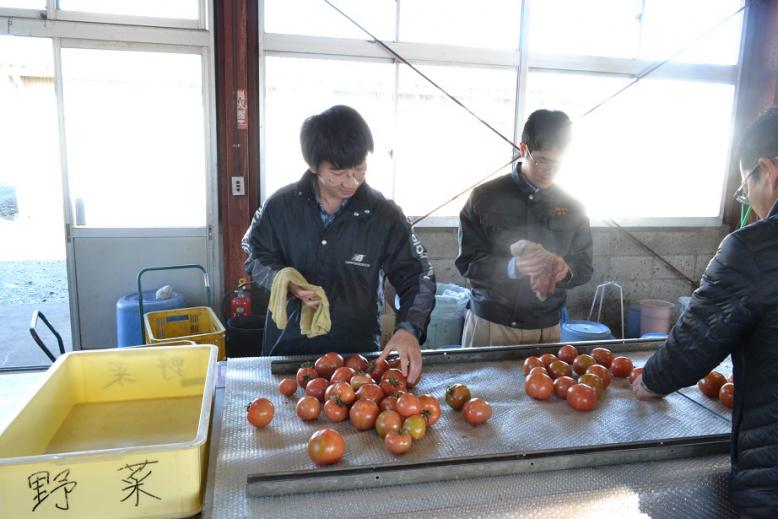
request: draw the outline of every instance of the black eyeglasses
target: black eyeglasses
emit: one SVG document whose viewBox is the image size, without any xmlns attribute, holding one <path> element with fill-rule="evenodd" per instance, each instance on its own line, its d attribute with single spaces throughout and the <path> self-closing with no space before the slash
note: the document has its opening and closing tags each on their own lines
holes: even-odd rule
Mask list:
<svg viewBox="0 0 778 519">
<path fill-rule="evenodd" d="M 735 192 L 733 196 L 736 201 L 741 204 L 745 205 L 749 205 L 748 192 L 748 187 L 747 183 L 750 177 L 754 175 L 760 166 L 758 160 L 757 163 L 745 177 L 742 183 Z M 769 158 L 771 160 L 778 160 L 778 156 Z"/>
</svg>

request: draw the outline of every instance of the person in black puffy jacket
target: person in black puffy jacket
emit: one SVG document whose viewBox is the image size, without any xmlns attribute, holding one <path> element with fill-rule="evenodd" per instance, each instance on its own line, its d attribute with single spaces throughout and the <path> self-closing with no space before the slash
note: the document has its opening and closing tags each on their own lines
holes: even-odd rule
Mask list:
<svg viewBox="0 0 778 519">
<path fill-rule="evenodd" d="M 373 151 L 373 138 L 368 125 L 357 111 L 347 106 L 338 105 L 305 120 L 300 136 L 303 157 L 309 167 L 300 180 L 275 192 L 257 212 L 242 242 L 247 258 L 245 268 L 255 283 L 269 290 L 278 271 L 285 267 L 295 267 L 311 284 L 323 287 L 329 301 L 332 326 L 328 334 L 310 338 L 301 334 L 299 321 L 301 304 L 315 309 L 320 303 L 313 292 L 290 283 L 287 310 L 289 321 L 284 330 L 278 330 L 271 318 L 266 319 L 262 353 L 274 355 L 318 354 L 334 351 L 343 353 L 375 351 L 380 347 L 380 315 L 383 305 L 385 279 L 389 280 L 400 298 L 395 331 L 382 353 L 382 357 L 395 350 L 399 355 L 402 370 L 410 382 L 417 382 L 421 373 L 420 343 L 424 342 L 426 330 L 435 301 L 435 278 L 425 250 L 400 208 L 366 183 L 367 154 Z"/>
<path fill-rule="evenodd" d="M 667 341 L 646 363 L 643 374 L 634 381 L 633 388 L 640 399 L 659 397 L 695 383 L 731 354 L 734 370 L 735 395 L 732 416 L 731 463 L 731 490 L 733 503 L 741 517 L 778 517 L 778 106 L 765 112 L 745 133 L 739 147 L 740 168 L 743 181 L 735 196 L 738 201 L 750 204 L 761 220 L 727 235 L 703 275 L 700 287 L 694 292 L 687 310 L 672 329 Z"/>
</svg>

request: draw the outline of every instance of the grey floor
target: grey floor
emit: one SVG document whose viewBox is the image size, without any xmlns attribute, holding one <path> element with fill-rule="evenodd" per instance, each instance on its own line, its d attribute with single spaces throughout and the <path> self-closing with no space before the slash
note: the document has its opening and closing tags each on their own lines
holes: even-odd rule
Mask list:
<svg viewBox="0 0 778 519">
<path fill-rule="evenodd" d="M 69 308 L 68 303 L 19 304 L 15 305 L 0 304 L 0 368 L 7 368 L 49 365 L 50 361 L 38 347 L 33 340 L 29 332 L 30 323 L 33 311 L 37 308 L 47 317 L 53 326 L 62 336 L 67 352 L 72 349 Z M 36 328 L 42 340 L 52 351 L 57 351 L 57 341 L 41 321 Z"/>
</svg>

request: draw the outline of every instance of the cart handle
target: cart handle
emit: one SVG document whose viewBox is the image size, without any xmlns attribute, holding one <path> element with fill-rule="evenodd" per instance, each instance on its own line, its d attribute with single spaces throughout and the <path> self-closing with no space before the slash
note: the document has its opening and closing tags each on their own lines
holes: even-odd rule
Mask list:
<svg viewBox="0 0 778 519">
<path fill-rule="evenodd" d="M 49 349 L 44 343 L 37 332 L 36 327 L 39 319 L 43 321 L 44 323 L 56 338 L 61 356 L 65 351 L 63 340 L 61 336 L 51 324 L 42 312 L 35 310 L 33 312 L 29 329 L 31 336 L 43 352 L 53 363 L 56 359 Z"/>
<path fill-rule="evenodd" d="M 212 304 L 210 284 L 208 274 L 205 268 L 198 264 L 184 264 L 180 265 L 153 267 L 147 267 L 140 270 L 137 276 L 138 295 L 140 319 L 141 337 L 143 342 L 146 342 L 144 319 L 143 293 L 141 281 L 144 273 L 152 271 L 159 271 L 185 269 L 197 269 L 202 271 L 207 304 L 210 308 Z"/>
</svg>

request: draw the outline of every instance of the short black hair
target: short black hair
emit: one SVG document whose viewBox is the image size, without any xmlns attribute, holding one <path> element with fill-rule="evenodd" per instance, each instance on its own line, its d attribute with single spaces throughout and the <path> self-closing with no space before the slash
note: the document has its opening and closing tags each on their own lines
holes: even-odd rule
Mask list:
<svg viewBox="0 0 778 519">
<path fill-rule="evenodd" d="M 530 114 L 523 128 L 522 135 L 522 142 L 526 144 L 530 151 L 543 150 L 548 150 L 556 148 L 563 150 L 568 146 L 570 139 L 571 120 L 563 111 L 553 110 L 539 109 Z"/>
<path fill-rule="evenodd" d="M 752 168 L 756 163 L 760 157 L 772 158 L 778 156 L 778 106 L 774 106 L 762 113 L 752 125 L 747 128 L 743 134 L 738 147 L 738 152 L 739 158 L 745 167 Z"/>
<path fill-rule="evenodd" d="M 337 169 L 350 168 L 363 163 L 368 153 L 374 150 L 374 143 L 371 131 L 366 122 L 356 110 L 348 106 L 342 105 L 336 105 L 319 114 L 307 118 L 301 127 L 300 138 L 301 147 L 303 156 L 311 171 L 315 172 L 322 161 L 328 161 Z"/>
</svg>

